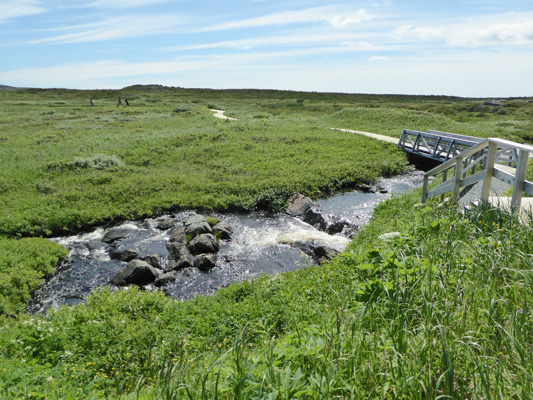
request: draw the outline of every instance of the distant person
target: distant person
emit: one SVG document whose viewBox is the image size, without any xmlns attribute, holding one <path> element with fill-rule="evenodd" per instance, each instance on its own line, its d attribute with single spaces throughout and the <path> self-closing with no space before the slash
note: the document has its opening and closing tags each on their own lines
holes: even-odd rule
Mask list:
<svg viewBox="0 0 533 400">
<path fill-rule="evenodd" d="M 122 101 L 120 96 L 118 99 L 117 107 L 121 105 L 122 105 Z"/>
<path fill-rule="evenodd" d="M 127 98 L 125 98 L 125 105 L 128 106 L 129 106 L 129 103 Z"/>
<path fill-rule="evenodd" d="M 90 102 L 91 106 L 94 107 L 94 101 L 91 97 Z"/>
</svg>

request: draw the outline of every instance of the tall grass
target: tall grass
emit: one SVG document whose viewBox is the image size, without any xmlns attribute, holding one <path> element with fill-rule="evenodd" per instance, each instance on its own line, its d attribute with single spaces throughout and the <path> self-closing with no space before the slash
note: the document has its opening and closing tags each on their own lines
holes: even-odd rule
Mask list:
<svg viewBox="0 0 533 400">
<path fill-rule="evenodd" d="M 500 210 L 482 209 L 461 213 L 454 204 L 417 206 L 418 194 L 396 198 L 379 206 L 369 226 L 358 235 L 348 250 L 329 264 L 233 285 L 211 297 L 199 297 L 187 303 L 176 302 L 161 295 L 130 290 L 113 293 L 107 291 L 91 294 L 86 306 L 63 308 L 44 317 L 26 317 L 8 322 L 0 337 L 2 359 L 8 360 L 10 374 L 2 376 L 5 393 L 21 393 L 22 388 L 35 388 L 38 381 L 42 390 L 56 390 L 93 397 L 156 399 L 203 398 L 242 399 L 417 398 L 530 398 L 533 392 L 532 333 L 532 225 L 523 225 Z M 10 383 L 9 376 L 17 376 L 17 383 Z M 400 235 L 383 235 L 394 230 Z"/>
</svg>

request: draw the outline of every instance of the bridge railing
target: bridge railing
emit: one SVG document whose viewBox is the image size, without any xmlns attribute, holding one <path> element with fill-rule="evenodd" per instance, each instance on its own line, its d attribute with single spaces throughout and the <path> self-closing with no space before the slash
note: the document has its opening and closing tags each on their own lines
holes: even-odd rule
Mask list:
<svg viewBox="0 0 533 400">
<path fill-rule="evenodd" d="M 445 161 L 452 158 L 479 143 L 478 141 L 472 140 L 468 137 L 460 135 L 450 134 L 445 134 L 442 132 L 423 132 L 408 130 L 403 130 L 402 135 L 397 146 L 406 151 L 439 161 Z"/>
<path fill-rule="evenodd" d="M 430 197 L 452 192 L 454 200 L 459 198 L 461 188 L 483 180 L 483 184 L 480 198 L 481 202 L 488 202 L 492 180 L 494 177 L 513 186 L 511 206 L 514 211 L 520 208 L 523 193 L 533 195 L 533 183 L 526 180 L 526 173 L 529 155 L 533 150 L 533 146 L 517 143 L 501 139 L 491 138 L 484 140 L 424 174 L 422 202 L 425 202 Z M 497 155 L 499 150 L 510 151 L 517 154 L 516 168 L 511 168 L 507 165 L 497 164 Z M 429 178 L 443 172 L 443 183 L 428 191 Z M 448 172 L 452 169 L 454 170 L 453 178 L 447 179 Z M 477 165 L 483 169 L 479 172 L 474 173 Z M 469 171 L 471 175 L 467 176 Z"/>
<path fill-rule="evenodd" d="M 485 139 L 477 137 L 432 130 L 428 130 L 428 132 L 423 132 L 408 130 L 403 130 L 402 134 L 398 143 L 398 147 L 408 152 L 421 156 L 443 162 L 448 160 L 479 144 Z M 511 148 L 498 148 L 496 162 L 502 164 L 512 166 L 516 166 L 518 159 L 518 150 Z M 471 156 L 479 157 L 480 154 Z"/>
</svg>

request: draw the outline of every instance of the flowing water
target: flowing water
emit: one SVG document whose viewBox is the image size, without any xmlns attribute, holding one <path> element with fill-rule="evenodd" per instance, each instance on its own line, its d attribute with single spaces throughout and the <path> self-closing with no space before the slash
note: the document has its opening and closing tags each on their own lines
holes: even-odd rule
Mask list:
<svg viewBox="0 0 533 400">
<path fill-rule="evenodd" d="M 341 234 L 328 235 L 297 219 L 283 214 L 273 216 L 260 213 L 236 214 L 213 214 L 230 224 L 233 230 L 231 241 L 222 241 L 216 267 L 207 273 L 194 268 L 189 268 L 179 271 L 177 280 L 162 288 L 168 295 L 185 300 L 200 294 L 210 294 L 232 282 L 251 278 L 263 273 L 280 273 L 311 265 L 311 260 L 291 244 L 298 242 L 312 242 L 325 244 L 342 252 L 350 240 Z M 36 313 L 65 304 L 69 305 L 82 303 L 87 295 L 101 287 L 109 286 L 109 280 L 124 267 L 126 263 L 110 258 L 110 250 L 135 249 L 141 256 L 157 255 L 163 268 L 168 262 L 169 255 L 166 245 L 170 231 L 158 229 L 159 222 L 173 217 L 178 221 L 183 221 L 194 212 L 183 212 L 169 216 L 124 223 L 120 227 L 128 231 L 128 237 L 110 245 L 101 241 L 106 231 L 102 226 L 89 233 L 52 239 L 66 246 L 69 251 L 69 258 L 58 267 L 51 278 L 43 282 L 33 295 L 27 307 L 28 313 Z M 322 213 L 327 218 L 339 217 L 357 226 L 365 225 L 370 218 L 375 205 L 394 194 L 399 194 L 422 185 L 422 172 L 381 179 L 378 185 L 384 193 L 365 193 L 358 191 L 350 191 L 317 201 Z"/>
</svg>

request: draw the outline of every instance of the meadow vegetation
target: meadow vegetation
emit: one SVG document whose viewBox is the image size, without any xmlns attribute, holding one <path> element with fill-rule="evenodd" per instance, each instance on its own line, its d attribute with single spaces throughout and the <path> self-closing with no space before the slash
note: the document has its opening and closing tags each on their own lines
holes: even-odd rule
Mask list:
<svg viewBox="0 0 533 400">
<path fill-rule="evenodd" d="M 419 205 L 420 192 L 394 198 L 378 206 L 371 221 L 337 259 L 319 266 L 231 285 L 212 296 L 201 296 L 183 303 L 158 292 L 101 289 L 88 297 L 85 305 L 65 307 L 32 317 L 21 312 L 30 293 L 66 253 L 61 246 L 37 236 L 68 232 L 111 221 L 146 216 L 180 208 L 279 210 L 287 197 L 297 191 L 314 197 L 405 170 L 406 157 L 389 144 L 329 129 L 333 126 L 399 136 L 403 128 L 418 130 L 433 129 L 531 142 L 533 105 L 521 99 L 509 99 L 503 107 L 484 106 L 481 100 L 444 97 L 355 95 L 274 91 L 222 91 L 153 87 L 133 87 L 118 91 L 25 90 L 0 92 L 0 236 L 0 398 L 51 399 L 202 399 L 459 398 L 531 398 L 533 394 L 532 322 L 533 276 L 533 223 L 521 224 L 511 215 L 493 209 L 462 210 L 450 202 Z M 224 109 L 236 122 L 213 119 L 209 108 Z M 117 96 L 128 97 L 131 107 L 116 107 Z"/>
</svg>

